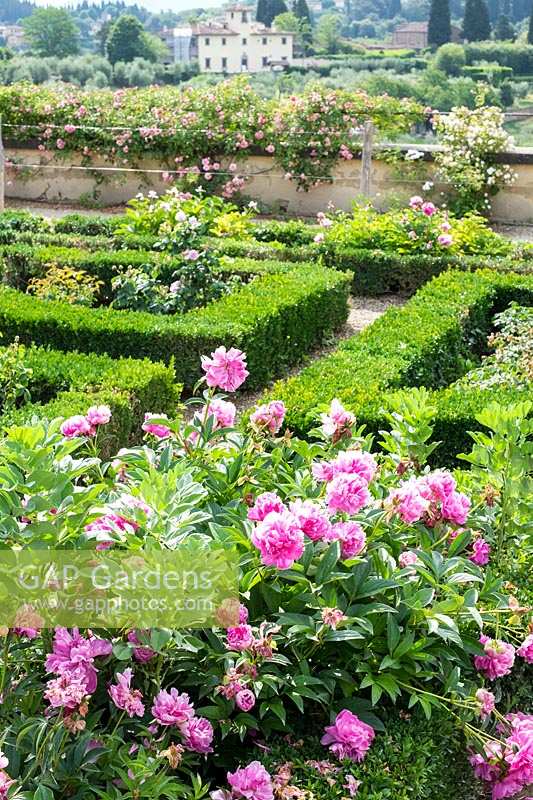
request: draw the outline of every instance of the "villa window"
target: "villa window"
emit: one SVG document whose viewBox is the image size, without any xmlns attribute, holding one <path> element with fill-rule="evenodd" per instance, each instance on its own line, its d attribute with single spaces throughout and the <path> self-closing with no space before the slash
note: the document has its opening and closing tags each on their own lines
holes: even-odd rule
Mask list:
<svg viewBox="0 0 533 800">
<path fill-rule="evenodd" d="M 222 59 L 222 71 L 226 71 L 227 69 L 227 59 L 228 58 L 224 57 Z"/>
<path fill-rule="evenodd" d="M 281 41 L 283 46 L 287 44 L 287 39 L 286 37 L 282 37 Z"/>
<path fill-rule="evenodd" d="M 210 44 L 210 38 L 206 37 L 204 41 L 204 44 L 207 46 L 211 45 Z"/>
<path fill-rule="evenodd" d="M 263 37 L 262 40 L 262 45 L 267 45 L 268 39 L 267 41 L 267 37 Z"/>
<path fill-rule="evenodd" d="M 225 37 L 222 37 L 222 44 L 223 46 L 226 45 L 227 41 Z"/>
<path fill-rule="evenodd" d="M 262 58 L 262 66 L 264 67 L 268 66 L 268 57 L 264 56 Z"/>
<path fill-rule="evenodd" d="M 210 58 L 206 58 L 205 61 L 205 67 L 206 69 L 210 69 L 211 65 L 211 60 Z"/>
</svg>

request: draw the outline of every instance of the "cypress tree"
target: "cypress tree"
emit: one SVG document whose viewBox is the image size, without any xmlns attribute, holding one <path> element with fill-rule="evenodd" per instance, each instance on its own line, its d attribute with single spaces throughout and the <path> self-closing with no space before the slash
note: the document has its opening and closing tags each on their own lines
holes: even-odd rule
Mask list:
<svg viewBox="0 0 533 800">
<path fill-rule="evenodd" d="M 466 0 L 463 24 L 463 35 L 466 40 L 470 42 L 475 41 L 482 41 L 490 39 L 491 29 L 488 9 L 484 0 Z"/>
<path fill-rule="evenodd" d="M 428 28 L 428 44 L 433 47 L 438 47 L 446 43 L 451 41 L 451 24 L 449 0 L 431 0 Z"/>
<path fill-rule="evenodd" d="M 266 25 L 265 18 L 266 20 L 267 6 L 267 0 L 258 0 L 256 12 L 256 21 Z"/>
<path fill-rule="evenodd" d="M 296 0 L 293 5 L 293 12 L 297 18 L 301 20 L 306 20 L 311 26 L 311 16 L 309 8 L 306 0 Z"/>
<path fill-rule="evenodd" d="M 401 0 L 390 0 L 389 7 L 389 17 L 392 19 L 397 16 L 401 15 L 402 11 Z"/>
<path fill-rule="evenodd" d="M 489 12 L 490 22 L 496 22 L 500 15 L 500 0 L 487 0 L 487 4 Z"/>
<path fill-rule="evenodd" d="M 529 44 L 533 44 L 533 5 L 530 14 L 528 31 L 527 40 Z"/>
<path fill-rule="evenodd" d="M 494 29 L 494 35 L 495 39 L 503 41 L 509 40 L 513 40 L 515 36 L 515 31 L 508 18 L 508 17 L 502 14 L 499 18 L 496 25 Z"/>
</svg>

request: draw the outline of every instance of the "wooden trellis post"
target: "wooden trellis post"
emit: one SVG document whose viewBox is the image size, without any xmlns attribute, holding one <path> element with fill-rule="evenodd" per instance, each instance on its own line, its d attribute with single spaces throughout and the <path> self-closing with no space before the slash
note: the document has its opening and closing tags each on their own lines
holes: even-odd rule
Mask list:
<svg viewBox="0 0 533 800">
<path fill-rule="evenodd" d="M 366 197 L 370 197 L 371 183 L 372 149 L 373 149 L 374 131 L 373 123 L 370 119 L 364 122 L 362 149 L 361 158 L 361 170 L 360 193 Z"/>
<path fill-rule="evenodd" d="M 0 213 L 4 211 L 5 205 L 5 159 L 2 136 L 2 118 L 0 115 Z"/>
</svg>

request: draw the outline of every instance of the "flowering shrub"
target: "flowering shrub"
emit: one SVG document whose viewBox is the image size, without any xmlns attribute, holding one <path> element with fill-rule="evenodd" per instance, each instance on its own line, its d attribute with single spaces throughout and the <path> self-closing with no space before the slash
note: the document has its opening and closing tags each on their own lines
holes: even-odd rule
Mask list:
<svg viewBox="0 0 533 800">
<path fill-rule="evenodd" d="M 503 129 L 504 115 L 499 108 L 491 106 L 481 106 L 472 110 L 465 107 L 454 108 L 448 115 L 434 115 L 434 125 L 444 150 L 434 154 L 437 167 L 437 177 L 451 184 L 455 197 L 452 201 L 452 207 L 459 213 L 474 210 L 484 213 L 489 212 L 491 207 L 490 199 L 502 188 L 515 182 L 516 175 L 508 165 L 498 163 L 495 157 L 500 153 L 513 148 L 513 138 Z"/>
<path fill-rule="evenodd" d="M 379 712 L 386 699 L 417 704 L 430 716 L 432 705 L 449 704 L 470 731 L 475 718 L 492 712 L 492 701 L 480 681 L 508 674 L 515 657 L 530 662 L 532 649 L 522 609 L 505 592 L 495 566 L 472 557 L 481 533 L 489 545 L 500 538 L 508 495 L 491 490 L 505 467 L 493 457 L 490 472 L 478 466 L 465 478 L 424 466 L 433 447 L 422 393 L 411 407 L 408 423 L 400 405 L 388 419 L 392 428 L 380 456 L 369 452 L 371 441 L 338 401 L 325 414 L 314 444 L 279 435 L 284 413 L 282 404 L 259 408 L 247 431 L 234 430 L 235 406 L 217 392 L 237 390 L 248 377 L 246 354 L 222 347 L 201 359 L 207 389 L 193 401 L 197 413 L 174 421 L 154 412 L 145 418 L 146 445 L 121 451 L 106 465 L 97 456 L 96 430 L 110 423 L 110 408 L 94 406 L 83 416 L 8 431 L 0 452 L 2 474 L 18 476 L 4 487 L 0 518 L 5 547 L 55 546 L 62 548 L 174 549 L 192 533 L 236 547 L 240 561 L 240 603 L 237 624 L 205 630 L 56 630 L 53 638 L 27 618 L 25 626 L 0 632 L 4 636 L 1 715 L 2 779 L 23 791 L 46 790 L 61 797 L 97 790 L 103 797 L 116 798 L 112 785 L 130 797 L 146 799 L 180 793 L 195 799 L 205 796 L 210 752 L 226 770 L 229 788 L 214 796 L 270 800 L 275 788 L 272 778 L 258 761 L 247 763 L 237 742 L 252 743 L 259 734 L 290 730 L 293 714 L 310 712 L 323 718 L 323 742 L 335 759 L 362 761 L 380 730 Z M 509 410 L 528 439 L 528 408 Z M 509 560 L 526 541 L 515 526 Z M 506 777 L 508 768 L 497 753 L 498 774 Z M 478 463 L 483 446 L 480 439 L 471 459 Z"/>
<path fill-rule="evenodd" d="M 67 266 L 60 266 L 51 263 L 42 277 L 33 277 L 28 284 L 28 291 L 38 297 L 48 300 L 57 300 L 78 305 L 93 306 L 99 294 L 103 283 L 93 276 L 82 270 L 77 270 Z"/>
</svg>

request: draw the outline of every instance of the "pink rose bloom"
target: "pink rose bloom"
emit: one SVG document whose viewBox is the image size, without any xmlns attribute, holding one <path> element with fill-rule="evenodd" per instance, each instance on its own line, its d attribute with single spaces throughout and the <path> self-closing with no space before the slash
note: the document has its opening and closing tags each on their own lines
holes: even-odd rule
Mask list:
<svg viewBox="0 0 533 800">
<path fill-rule="evenodd" d="M 321 508 L 311 500 L 304 500 L 298 499 L 290 504 L 290 510 L 297 520 L 299 526 L 306 536 L 313 541 L 317 541 L 326 538 L 331 530 L 331 524 L 329 519 Z"/>
<path fill-rule="evenodd" d="M 368 490 L 366 481 L 358 475 L 354 475 L 339 474 L 334 477 L 327 487 L 326 496 L 328 507 L 331 512 L 344 512 L 350 514 L 355 514 L 362 508 L 370 502 L 371 496 Z"/>
<path fill-rule="evenodd" d="M 273 401 L 269 403 L 261 405 L 252 413 L 250 420 L 253 427 L 257 429 L 267 429 L 273 435 L 279 431 L 283 423 L 286 411 L 283 401 Z"/>
<path fill-rule="evenodd" d="M 135 689 L 131 690 L 131 682 L 133 674 L 131 669 L 129 668 L 122 673 L 117 673 L 117 684 L 112 684 L 109 688 L 109 694 L 116 707 L 126 712 L 130 718 L 136 716 L 143 717 L 145 709 L 142 700 L 142 695 L 140 691 Z"/>
<path fill-rule="evenodd" d="M 462 525 L 466 522 L 471 505 L 470 499 L 463 493 L 454 491 L 446 498 L 442 504 L 442 514 L 444 518 L 458 525 Z"/>
<path fill-rule="evenodd" d="M 257 761 L 254 761 L 245 767 L 237 769 L 234 773 L 227 772 L 227 780 L 231 787 L 231 794 L 233 798 L 244 798 L 247 800 L 273 800 L 274 795 L 271 777 L 261 763 Z"/>
<path fill-rule="evenodd" d="M 99 406 L 93 406 L 89 408 L 86 414 L 86 418 L 90 426 L 95 427 L 103 424 L 107 424 L 110 420 L 112 415 L 111 410 L 107 405 L 101 405 Z"/>
<path fill-rule="evenodd" d="M 490 680 L 494 680 L 510 673 L 515 659 L 515 649 L 511 644 L 495 639 L 490 639 L 482 634 L 479 641 L 484 645 L 485 656 L 474 656 L 474 663 L 477 670 L 481 672 Z"/>
<path fill-rule="evenodd" d="M 416 479 L 412 478 L 405 482 L 398 488 L 392 491 L 388 499 L 388 503 L 406 524 L 412 524 L 420 520 L 427 509 L 429 505 L 429 501 L 421 495 L 419 487 Z"/>
<path fill-rule="evenodd" d="M 149 647 L 141 644 L 136 631 L 133 630 L 128 632 L 127 638 L 129 642 L 138 646 L 133 648 L 133 655 L 136 661 L 140 663 L 146 663 L 152 659 L 155 655 L 155 651 Z"/>
<path fill-rule="evenodd" d="M 489 563 L 491 547 L 482 537 L 475 539 L 472 545 L 472 553 L 469 557 L 469 560 L 479 566 L 484 566 Z"/>
<path fill-rule="evenodd" d="M 195 716 L 194 708 L 190 702 L 189 696 L 185 693 L 180 694 L 176 688 L 171 688 L 170 693 L 162 689 L 155 698 L 152 708 L 152 713 L 154 717 L 161 725 L 168 726 L 173 725 L 182 726 Z"/>
<path fill-rule="evenodd" d="M 211 355 L 211 357 L 201 356 L 202 368 L 206 374 L 206 381 L 208 386 L 230 392 L 236 391 L 246 379 L 249 374 L 246 368 L 246 355 L 241 351 L 235 348 L 231 348 L 228 350 L 223 346 L 216 349 Z"/>
<path fill-rule="evenodd" d="M 370 452 L 358 450 L 347 450 L 341 452 L 332 463 L 335 474 L 354 474 L 359 476 L 368 484 L 373 478 L 377 469 L 377 462 Z"/>
<path fill-rule="evenodd" d="M 328 414 L 321 414 L 322 425 L 321 428 L 322 432 L 325 436 L 338 437 L 351 434 L 351 428 L 355 423 L 355 416 L 350 412 L 345 409 L 339 400 L 335 398 L 331 403 L 330 409 Z"/>
<path fill-rule="evenodd" d="M 241 689 L 235 696 L 235 702 L 237 706 L 241 711 L 248 712 L 255 706 L 256 700 L 254 693 L 248 689 Z"/>
<path fill-rule="evenodd" d="M 373 728 L 360 720 L 357 716 L 345 708 L 337 716 L 333 725 L 326 726 L 324 735 L 321 740 L 322 745 L 329 745 L 329 749 L 341 760 L 347 758 L 358 761 L 363 760 L 375 736 L 375 732 Z"/>
<path fill-rule="evenodd" d="M 518 655 L 526 660 L 527 663 L 533 664 L 533 634 L 529 634 L 526 638 L 521 645 L 517 652 Z"/>
<path fill-rule="evenodd" d="M 78 437 L 94 435 L 95 431 L 86 417 L 80 415 L 76 415 L 67 419 L 61 424 L 60 431 L 65 438 L 70 439 Z"/>
<path fill-rule="evenodd" d="M 414 551 L 404 551 L 399 555 L 398 562 L 401 568 L 405 568 L 412 565 L 417 562 L 418 558 Z"/>
<path fill-rule="evenodd" d="M 213 727 L 207 719 L 202 717 L 193 717 L 182 726 L 182 732 L 184 736 L 184 745 L 189 750 L 201 754 L 206 754 L 212 752 L 211 746 L 214 735 Z"/>
<path fill-rule="evenodd" d="M 236 626 L 228 628 L 226 633 L 227 639 L 227 645 L 230 650 L 242 651 L 250 648 L 254 640 L 252 629 L 250 625 L 243 623 Z"/>
<path fill-rule="evenodd" d="M 439 245 L 446 247 L 450 246 L 453 242 L 453 238 L 451 235 L 442 233 L 438 236 L 437 241 Z"/>
<path fill-rule="evenodd" d="M 409 205 L 413 210 L 417 210 L 422 207 L 423 203 L 424 203 L 423 198 L 420 196 L 412 196 L 409 201 Z"/>
<path fill-rule="evenodd" d="M 198 250 L 194 249 L 187 249 L 182 253 L 182 257 L 186 260 L 194 261 L 198 260 L 200 256 L 200 252 Z"/>
<path fill-rule="evenodd" d="M 338 522 L 333 525 L 331 532 L 328 538 L 332 541 L 337 540 L 341 542 L 341 558 L 345 560 L 353 558 L 360 554 L 364 549 L 366 542 L 366 536 L 362 528 L 358 523 L 351 521 L 345 522 Z"/>
<path fill-rule="evenodd" d="M 150 420 L 157 418 L 169 419 L 166 414 L 145 413 L 144 422 L 141 427 L 146 432 L 151 434 L 157 438 L 160 439 L 168 438 L 171 434 L 170 428 L 160 423 L 151 423 Z"/>
<path fill-rule="evenodd" d="M 426 202 L 422 204 L 421 209 L 424 214 L 429 217 L 433 216 L 437 211 L 437 210 L 436 206 L 432 203 L 430 202 Z"/>
<path fill-rule="evenodd" d="M 259 522 L 263 521 L 268 514 L 272 512 L 282 512 L 287 510 L 286 507 L 281 499 L 278 495 L 272 492 L 264 492 L 256 498 L 255 505 L 249 510 L 247 515 L 250 520 Z"/>
<path fill-rule="evenodd" d="M 479 704 L 479 712 L 482 720 L 483 720 L 490 716 L 495 708 L 495 697 L 490 691 L 481 688 L 476 691 L 475 696 Z"/>
<path fill-rule="evenodd" d="M 301 557 L 304 547 L 304 535 L 294 515 L 286 510 L 281 512 L 271 512 L 256 527 L 251 536 L 251 541 L 260 551 L 263 563 L 267 566 L 274 566 L 281 570 L 288 569 Z"/>
</svg>

